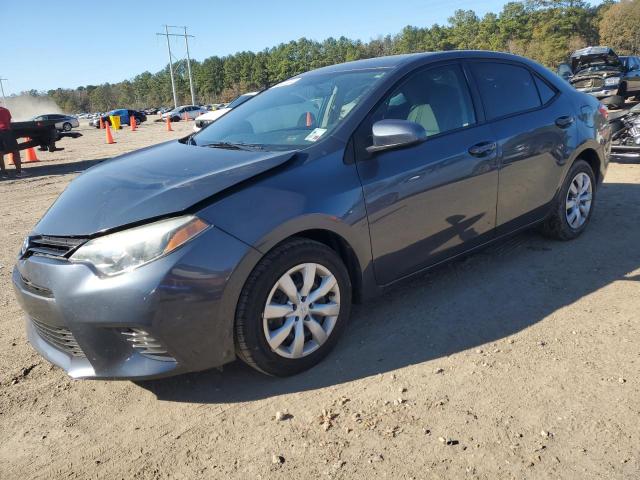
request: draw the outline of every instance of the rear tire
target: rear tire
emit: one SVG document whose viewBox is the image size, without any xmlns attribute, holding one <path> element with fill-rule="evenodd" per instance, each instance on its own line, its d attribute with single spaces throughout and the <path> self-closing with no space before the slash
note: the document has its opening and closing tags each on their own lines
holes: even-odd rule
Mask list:
<svg viewBox="0 0 640 480">
<path fill-rule="evenodd" d="M 578 159 L 571 167 L 555 201 L 550 214 L 541 227 L 542 233 L 548 237 L 560 240 L 571 240 L 577 238 L 587 228 L 593 212 L 596 196 L 596 189 L 595 176 L 591 167 L 586 161 Z"/>
<path fill-rule="evenodd" d="M 266 374 L 277 376 L 288 376 L 296 374 L 315 366 L 332 350 L 346 326 L 350 312 L 352 288 L 347 270 L 337 253 L 323 244 L 303 238 L 296 238 L 281 244 L 268 253 L 256 266 L 246 282 L 238 302 L 235 321 L 235 338 L 237 355 L 250 366 Z"/>
</svg>

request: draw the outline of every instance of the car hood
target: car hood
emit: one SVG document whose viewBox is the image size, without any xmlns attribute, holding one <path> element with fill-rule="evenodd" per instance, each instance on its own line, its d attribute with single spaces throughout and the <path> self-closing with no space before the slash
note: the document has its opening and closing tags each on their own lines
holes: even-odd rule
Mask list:
<svg viewBox="0 0 640 480">
<path fill-rule="evenodd" d="M 611 49 L 607 47 L 588 47 L 577 51 L 571 55 L 571 68 L 574 74 L 578 74 L 585 69 L 595 65 L 605 65 L 610 70 L 615 70 L 620 71 L 622 64 L 616 53 Z M 597 74 L 604 73 L 601 71 L 596 72 L 588 72 Z"/>
<path fill-rule="evenodd" d="M 290 160 L 296 152 L 271 152 L 231 150 L 192 146 L 176 141 L 172 141 L 138 151 L 110 160 L 90 169 L 73 181 L 49 209 L 34 229 L 34 234 L 57 236 L 88 236 L 118 227 L 184 211 L 195 204 L 243 181 L 281 165 Z"/>
</svg>

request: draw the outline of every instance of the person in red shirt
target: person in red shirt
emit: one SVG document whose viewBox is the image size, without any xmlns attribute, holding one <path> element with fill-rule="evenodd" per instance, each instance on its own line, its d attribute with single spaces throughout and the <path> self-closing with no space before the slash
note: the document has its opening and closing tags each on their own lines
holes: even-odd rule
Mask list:
<svg viewBox="0 0 640 480">
<path fill-rule="evenodd" d="M 11 114 L 9 110 L 0 106 L 0 177 L 8 178 L 4 161 L 4 154 L 9 153 L 13 153 L 13 159 L 16 169 L 16 176 L 21 177 L 25 175 L 21 168 L 21 160 L 17 140 L 11 129 Z"/>
</svg>

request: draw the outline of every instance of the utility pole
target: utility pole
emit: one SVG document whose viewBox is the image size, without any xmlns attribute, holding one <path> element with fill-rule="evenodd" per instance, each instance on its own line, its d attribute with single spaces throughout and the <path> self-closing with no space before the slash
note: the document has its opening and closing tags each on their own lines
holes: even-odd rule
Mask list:
<svg viewBox="0 0 640 480">
<path fill-rule="evenodd" d="M 0 89 L 2 96 L 4 106 L 6 107 L 7 105 L 5 94 L 3 86 L 3 81 L 8 81 L 8 79 L 4 78 L 0 78 Z"/>
<path fill-rule="evenodd" d="M 196 104 L 195 98 L 195 94 L 192 76 L 191 72 L 190 59 L 189 49 L 188 42 L 187 28 L 185 25 L 184 30 L 184 34 L 186 49 L 187 61 L 187 65 L 190 85 L 190 89 L 192 100 L 192 105 Z"/>
<path fill-rule="evenodd" d="M 177 98 L 172 64 L 173 62 L 170 45 L 170 41 L 169 37 L 184 37 L 185 41 L 187 61 L 187 70 L 188 72 L 192 104 L 195 104 L 195 91 L 192 76 L 190 62 L 190 55 L 189 51 L 188 38 L 196 38 L 192 35 L 187 35 L 187 26 L 173 26 L 165 25 L 165 33 L 155 33 L 158 35 L 166 36 L 169 55 L 169 61 L 174 103 L 175 107 L 177 107 Z M 184 29 L 184 34 L 169 33 L 169 28 L 179 28 Z"/>
<path fill-rule="evenodd" d="M 156 33 L 156 35 L 162 35 L 166 36 L 168 50 L 170 74 L 172 89 L 174 104 L 174 108 L 177 108 L 177 98 L 174 78 L 173 65 L 173 58 L 171 53 L 170 40 L 170 35 L 168 31 L 168 27 L 169 26 L 165 25 L 165 33 Z"/>
</svg>

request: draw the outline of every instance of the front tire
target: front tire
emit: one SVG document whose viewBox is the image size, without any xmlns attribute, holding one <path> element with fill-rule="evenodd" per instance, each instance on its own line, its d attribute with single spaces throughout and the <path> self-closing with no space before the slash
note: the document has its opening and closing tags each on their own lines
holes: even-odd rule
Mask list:
<svg viewBox="0 0 640 480">
<path fill-rule="evenodd" d="M 66 122 L 63 125 L 63 131 L 67 132 L 71 131 L 72 127 L 72 125 L 70 123 Z"/>
<path fill-rule="evenodd" d="M 235 326 L 236 353 L 245 363 L 266 374 L 277 376 L 290 376 L 311 368 L 322 360 L 333 348 L 344 330 L 350 313 L 352 288 L 347 269 L 335 251 L 323 244 L 307 239 L 300 238 L 288 241 L 276 247 L 260 261 L 248 278 L 240 297 L 236 311 Z"/>
<path fill-rule="evenodd" d="M 545 235 L 560 240 L 570 240 L 578 237 L 587 228 L 593 212 L 596 190 L 595 175 L 590 165 L 585 161 L 579 159 L 572 165 L 555 202 L 550 215 L 542 226 L 542 230 Z"/>
</svg>

